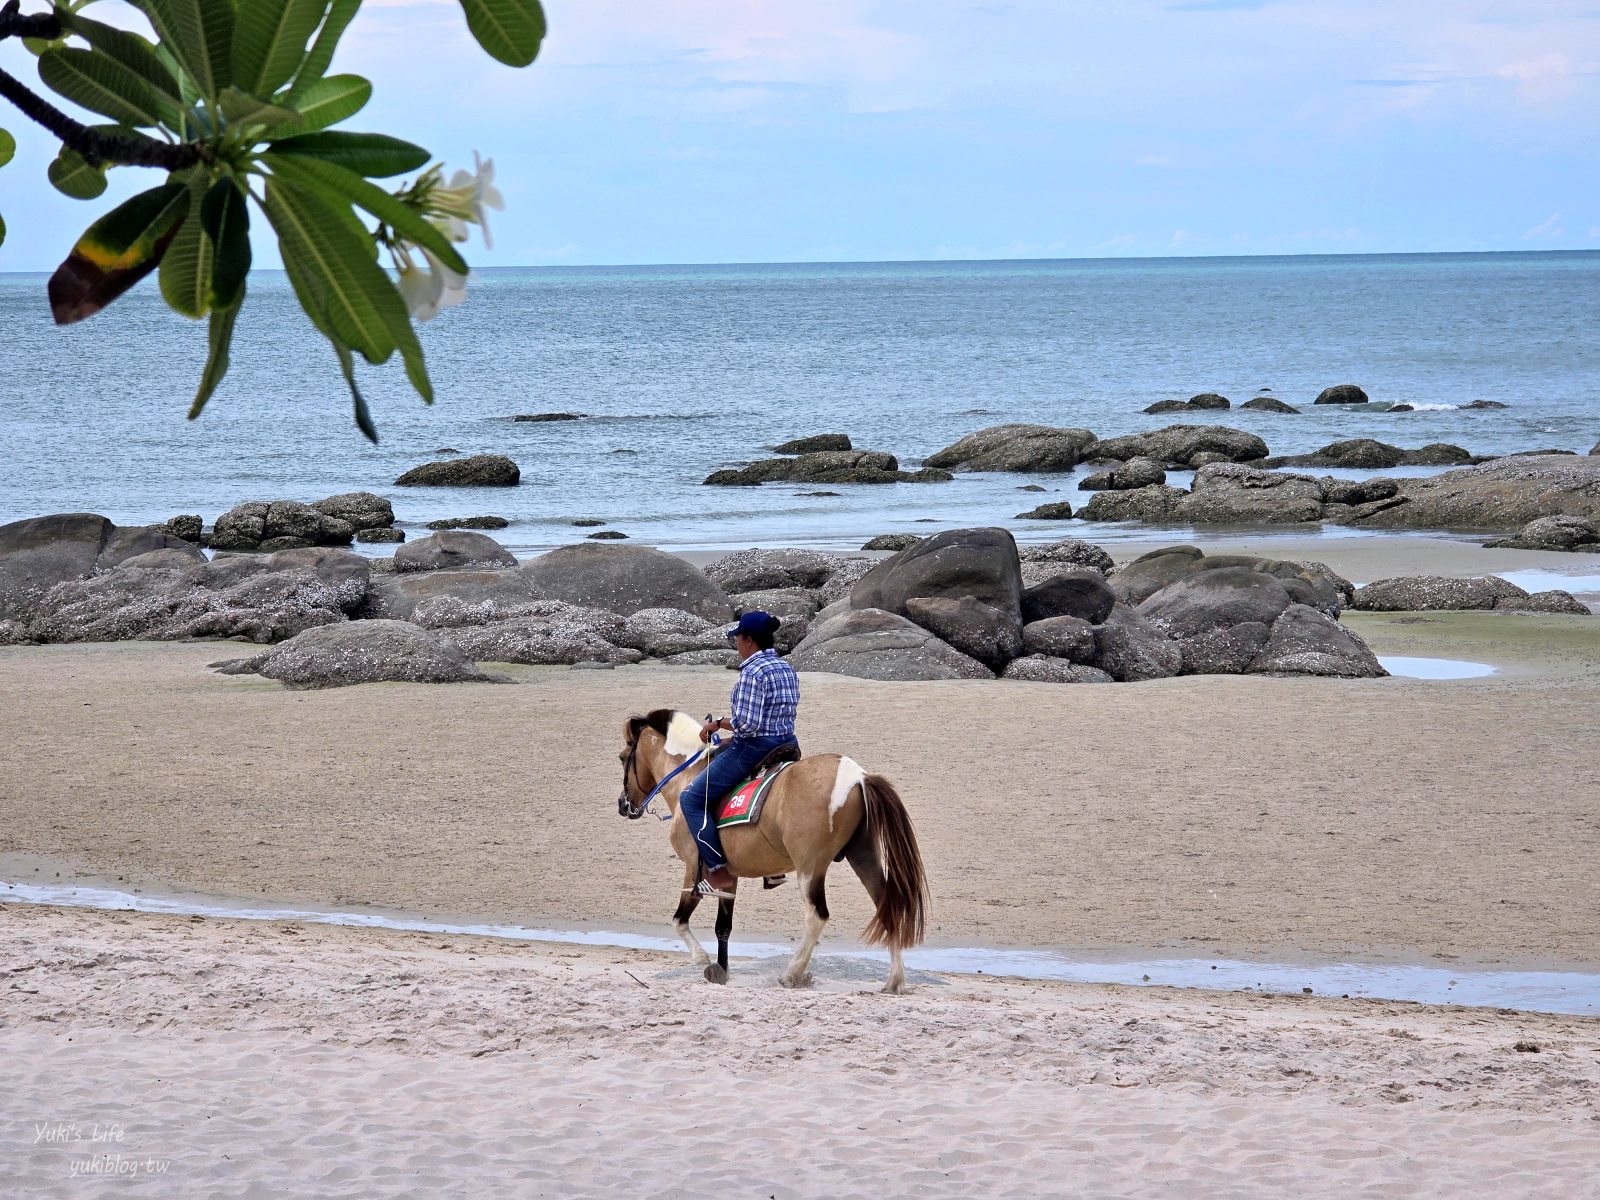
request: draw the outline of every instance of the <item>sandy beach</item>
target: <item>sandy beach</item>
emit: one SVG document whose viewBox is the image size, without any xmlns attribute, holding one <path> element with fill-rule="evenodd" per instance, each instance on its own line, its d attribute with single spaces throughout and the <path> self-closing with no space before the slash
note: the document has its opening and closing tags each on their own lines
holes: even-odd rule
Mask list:
<svg viewBox="0 0 1600 1200">
<path fill-rule="evenodd" d="M 1350 1195 L 1584 1195 L 1599 1142 L 1600 1027 L 1592 1019 L 1368 1001 L 1035 984 L 914 973 L 911 997 L 877 996 L 877 968 L 824 958 L 813 992 L 782 992 L 770 963 L 736 962 L 733 989 L 709 988 L 680 956 L 454 937 L 12 906 L 0 910 L 0 1040 L 15 1065 L 3 1151 L 32 1195 L 81 1195 L 77 1144 L 35 1140 L 34 1121 L 125 1126 L 124 1154 L 169 1161 L 172 1183 L 132 1177 L 118 1184 L 153 1195 L 387 1195 L 429 1189 L 484 1195 Z M 1600 624 L 1579 616 L 1348 614 L 1377 652 L 1487 662 L 1495 675 L 1452 681 L 1194 677 L 1090 687 L 1002 682 L 884 683 L 808 673 L 801 736 L 810 750 L 838 749 L 892 778 L 906 798 L 933 880 L 932 943 L 1307 962 L 1348 961 L 1600 969 L 1600 763 L 1591 750 L 1600 682 Z M 726 671 L 653 665 L 602 671 L 506 667 L 516 686 L 378 684 L 309 693 L 206 669 L 234 648 L 213 642 L 56 645 L 0 650 L 8 703 L 0 719 L 0 879 L 88 883 L 558 928 L 665 932 L 679 877 L 659 826 L 616 817 L 621 723 L 629 713 L 668 704 L 697 714 L 726 706 Z M 1378 577 L 1386 564 L 1473 574 L 1473 547 L 1434 539 L 1354 539 L 1339 558 L 1325 539 L 1252 548 L 1328 560 L 1351 577 Z M 736 936 L 791 941 L 801 925 L 793 888 L 741 898 Z M 852 876 L 836 874 L 824 948 L 851 946 L 868 909 Z M 1595 564 L 1547 554 L 1514 566 L 1593 571 Z"/>
</svg>

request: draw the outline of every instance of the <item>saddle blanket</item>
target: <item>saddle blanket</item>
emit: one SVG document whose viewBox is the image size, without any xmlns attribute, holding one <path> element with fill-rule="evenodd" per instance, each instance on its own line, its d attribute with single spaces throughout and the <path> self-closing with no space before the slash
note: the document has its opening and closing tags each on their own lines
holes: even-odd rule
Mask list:
<svg viewBox="0 0 1600 1200">
<path fill-rule="evenodd" d="M 747 780 L 731 793 L 723 803 L 716 819 L 718 829 L 756 823 L 759 819 L 764 804 L 774 782 L 793 763 L 781 763 Z"/>
</svg>

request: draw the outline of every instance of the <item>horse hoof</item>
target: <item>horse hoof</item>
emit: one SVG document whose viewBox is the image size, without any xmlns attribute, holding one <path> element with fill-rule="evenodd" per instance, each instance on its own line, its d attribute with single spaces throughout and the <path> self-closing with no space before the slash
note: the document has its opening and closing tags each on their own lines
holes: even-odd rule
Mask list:
<svg viewBox="0 0 1600 1200">
<path fill-rule="evenodd" d="M 715 963 L 706 966 L 704 970 L 704 976 L 707 981 L 716 984 L 726 984 L 728 977 L 727 969 Z"/>
<path fill-rule="evenodd" d="M 888 982 L 882 989 L 883 994 L 898 995 L 902 995 L 906 993 L 906 987 L 903 981 L 901 982 Z"/>
<path fill-rule="evenodd" d="M 798 977 L 793 977 L 786 975 L 780 976 L 780 985 L 786 988 L 795 989 L 810 987 L 813 981 L 813 977 L 809 972 Z"/>
</svg>

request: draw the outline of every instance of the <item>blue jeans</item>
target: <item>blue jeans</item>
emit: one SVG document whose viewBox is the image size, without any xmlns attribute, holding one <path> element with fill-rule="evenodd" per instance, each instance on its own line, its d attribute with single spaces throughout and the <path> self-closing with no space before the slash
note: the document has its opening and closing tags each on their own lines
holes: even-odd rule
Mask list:
<svg viewBox="0 0 1600 1200">
<path fill-rule="evenodd" d="M 712 809 L 730 792 L 749 776 L 759 761 L 777 747 L 796 742 L 792 735 L 736 737 L 716 753 L 709 767 L 685 787 L 678 802 L 699 849 L 702 865 L 708 870 L 726 866 L 726 861 Z"/>
</svg>

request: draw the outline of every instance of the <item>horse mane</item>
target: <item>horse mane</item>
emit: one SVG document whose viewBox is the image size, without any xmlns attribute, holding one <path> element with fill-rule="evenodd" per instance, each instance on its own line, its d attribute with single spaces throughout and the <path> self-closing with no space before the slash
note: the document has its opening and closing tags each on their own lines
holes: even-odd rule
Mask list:
<svg viewBox="0 0 1600 1200">
<path fill-rule="evenodd" d="M 699 736 L 701 723 L 686 713 L 665 708 L 653 710 L 648 715 L 631 717 L 629 723 L 632 739 L 636 741 L 639 734 L 648 726 L 663 736 L 667 754 L 686 756 L 696 753 L 701 747 Z"/>
</svg>

